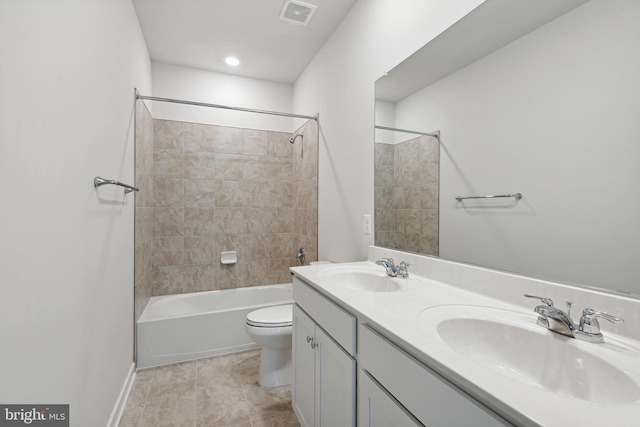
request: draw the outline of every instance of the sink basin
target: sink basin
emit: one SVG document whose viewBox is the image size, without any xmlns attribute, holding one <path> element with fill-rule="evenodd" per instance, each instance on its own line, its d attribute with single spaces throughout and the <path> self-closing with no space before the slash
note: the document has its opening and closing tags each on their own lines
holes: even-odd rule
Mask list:
<svg viewBox="0 0 640 427">
<path fill-rule="evenodd" d="M 423 310 L 418 317 L 419 327 L 430 331 L 451 351 L 475 366 L 479 365 L 494 372 L 552 393 L 597 404 L 622 404 L 640 400 L 640 386 L 620 367 L 617 359 L 623 352 L 609 344 L 596 344 L 583 342 L 551 332 L 537 325 L 535 314 L 528 315 L 518 312 L 487 307 L 450 305 Z M 624 349 L 627 353 L 634 350 Z"/>
<path fill-rule="evenodd" d="M 340 266 L 325 269 L 319 274 L 321 278 L 333 284 L 343 288 L 356 291 L 379 292 L 391 292 L 403 289 L 403 281 L 409 282 L 411 278 L 393 278 L 387 275 L 383 267 L 375 266 Z"/>
</svg>

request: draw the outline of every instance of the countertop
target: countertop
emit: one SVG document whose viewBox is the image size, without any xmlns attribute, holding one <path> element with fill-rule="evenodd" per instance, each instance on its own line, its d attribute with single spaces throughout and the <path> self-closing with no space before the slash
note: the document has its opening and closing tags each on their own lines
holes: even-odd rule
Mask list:
<svg viewBox="0 0 640 427">
<path fill-rule="evenodd" d="M 520 306 L 472 292 L 431 279 L 413 274 L 407 279 L 395 279 L 402 284 L 402 289 L 392 292 L 371 292 L 348 289 L 335 284 L 323 277 L 328 269 L 355 267 L 377 268 L 384 273 L 384 268 L 371 262 L 358 262 L 338 264 L 323 264 L 290 268 L 293 274 L 336 303 L 358 317 L 359 321 L 368 324 L 413 356 L 510 422 L 519 425 L 533 426 L 612 425 L 619 427 L 637 425 L 640 419 L 640 399 L 633 398 L 630 402 L 605 404 L 594 403 L 584 398 L 576 398 L 565 393 L 558 394 L 541 387 L 521 382 L 509 376 L 499 374 L 479 364 L 470 369 L 469 360 L 461 356 L 455 356 L 435 334 L 427 334 L 418 321 L 419 316 L 427 310 L 439 306 L 453 305 L 462 306 L 483 306 L 512 311 L 536 327 L 537 314 L 532 311 L 536 304 L 533 300 L 529 311 Z M 607 357 L 636 380 L 640 380 L 640 343 L 630 339 L 605 333 L 606 344 L 595 344 L 560 336 L 552 331 L 543 331 L 550 334 L 549 339 L 566 339 L 568 344 L 589 350 L 593 346 L 607 346 L 597 349 L 598 355 Z M 541 362 L 549 365 L 549 359 Z"/>
</svg>

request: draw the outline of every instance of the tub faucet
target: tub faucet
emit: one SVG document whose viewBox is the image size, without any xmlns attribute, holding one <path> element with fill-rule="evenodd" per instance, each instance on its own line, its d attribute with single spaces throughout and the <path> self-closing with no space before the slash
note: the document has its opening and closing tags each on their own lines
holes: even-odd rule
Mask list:
<svg viewBox="0 0 640 427">
<path fill-rule="evenodd" d="M 300 265 L 304 265 L 306 256 L 306 251 L 304 247 L 300 247 L 299 251 L 296 257 L 296 259 L 302 264 Z"/>
</svg>

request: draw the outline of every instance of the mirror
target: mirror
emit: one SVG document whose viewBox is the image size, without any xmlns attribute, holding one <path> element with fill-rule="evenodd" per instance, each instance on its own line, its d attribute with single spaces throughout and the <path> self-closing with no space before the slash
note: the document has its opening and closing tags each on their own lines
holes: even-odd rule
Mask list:
<svg viewBox="0 0 640 427">
<path fill-rule="evenodd" d="M 595 1 L 575 0 L 488 0 L 376 82 L 375 244 L 582 286 L 640 296 L 640 201 L 637 189 L 640 182 L 640 49 L 636 49 L 640 34 L 640 2 L 632 0 Z M 510 197 L 455 200 L 457 196 L 511 195 L 522 192 L 522 198 Z M 418 190 L 426 185 L 419 176 L 437 173 L 428 194 Z M 385 130 L 381 127 L 428 133 L 440 130 L 440 139 L 417 134 Z M 421 156 L 429 142 L 437 147 L 428 165 Z M 409 159 L 422 167 L 407 173 Z M 430 197 L 436 204 L 422 203 Z M 424 208 L 431 211 L 429 215 L 418 211 Z M 398 229 L 406 235 L 397 238 Z"/>
</svg>

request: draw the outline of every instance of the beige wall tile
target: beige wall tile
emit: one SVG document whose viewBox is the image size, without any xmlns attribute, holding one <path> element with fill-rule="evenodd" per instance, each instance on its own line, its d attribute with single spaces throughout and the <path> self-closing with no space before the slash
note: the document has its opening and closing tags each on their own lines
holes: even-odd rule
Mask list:
<svg viewBox="0 0 640 427">
<path fill-rule="evenodd" d="M 172 179 L 154 178 L 153 185 L 153 193 L 154 207 L 180 207 L 184 206 L 184 199 L 185 195 L 184 180 L 180 179 Z"/>
<path fill-rule="evenodd" d="M 294 230 L 294 208 L 271 208 L 266 212 L 262 209 L 262 217 L 266 218 L 267 226 L 267 231 L 271 233 L 292 233 Z"/>
<path fill-rule="evenodd" d="M 214 152 L 196 151 L 185 151 L 184 156 L 184 177 L 188 179 L 209 180 L 217 178 L 216 171 L 216 166 L 217 156 Z"/>
<path fill-rule="evenodd" d="M 212 264 L 208 264 L 204 265 L 199 265 L 187 266 L 187 271 L 189 275 L 191 284 L 191 292 L 199 292 L 220 289 L 217 287 L 218 279 L 216 276 L 216 267 Z"/>
<path fill-rule="evenodd" d="M 256 181 L 267 182 L 269 177 L 269 160 L 267 157 L 259 156 L 245 156 L 242 168 L 242 181 Z"/>
<path fill-rule="evenodd" d="M 160 178 L 184 178 L 184 151 L 163 149 L 155 149 L 153 157 L 154 158 L 153 171 L 155 177 Z"/>
<path fill-rule="evenodd" d="M 184 237 L 156 237 L 153 239 L 152 260 L 152 266 L 160 266 L 179 265 L 183 264 L 184 250 Z"/>
<path fill-rule="evenodd" d="M 265 208 L 269 206 L 271 202 L 270 197 L 270 189 L 269 191 L 270 184 L 267 182 L 243 182 L 241 186 L 243 194 L 243 205 L 246 207 L 260 207 Z"/>
<path fill-rule="evenodd" d="M 213 126 L 209 125 L 193 123 L 184 123 L 184 147 L 185 151 L 214 151 L 214 140 L 215 134 Z"/>
<path fill-rule="evenodd" d="M 215 205 L 217 207 L 243 207 L 245 204 L 245 194 L 243 182 L 239 181 L 217 181 L 217 187 L 214 195 Z"/>
<path fill-rule="evenodd" d="M 244 162 L 247 156 L 236 154 L 221 154 L 216 154 L 215 167 L 215 179 L 231 181 L 240 181 L 243 177 L 243 172 Z"/>
<path fill-rule="evenodd" d="M 159 237 L 174 236 L 182 236 L 184 233 L 184 217 L 185 209 L 181 207 L 157 207 L 153 209 L 153 236 Z"/>
<path fill-rule="evenodd" d="M 217 234 L 239 234 L 244 232 L 244 208 L 216 208 L 214 219 L 215 224 L 214 229 Z"/>
<path fill-rule="evenodd" d="M 187 236 L 212 235 L 215 233 L 215 221 L 214 223 L 215 212 L 215 208 L 185 208 L 184 215 L 184 235 Z"/>
<path fill-rule="evenodd" d="M 183 122 L 162 120 L 154 120 L 153 124 L 154 132 L 153 144 L 154 150 L 159 149 L 163 149 L 184 150 L 184 126 Z"/>
<path fill-rule="evenodd" d="M 147 242 L 151 240 L 153 236 L 153 222 L 154 212 L 153 208 L 147 207 L 140 207 L 136 209 L 135 228 L 135 245 L 138 245 Z"/>
<path fill-rule="evenodd" d="M 252 155 L 267 156 L 269 151 L 269 132 L 265 131 L 257 130 L 243 129 L 243 138 L 242 153 L 245 154 Z"/>
<path fill-rule="evenodd" d="M 273 217 L 270 213 L 270 211 L 263 208 L 254 208 L 250 207 L 248 208 L 244 208 L 243 216 L 244 222 L 243 232 L 248 234 L 255 233 L 267 233 L 271 231 L 271 222 Z"/>
<path fill-rule="evenodd" d="M 268 163 L 268 180 L 270 181 L 289 182 L 293 181 L 293 162 L 291 158 L 277 157 L 270 157 Z"/>
<path fill-rule="evenodd" d="M 213 236 L 197 236 L 193 237 L 184 237 L 184 256 L 183 263 L 186 265 L 201 265 L 212 264 L 215 256 L 214 254 L 215 248 L 215 240 Z"/>
<path fill-rule="evenodd" d="M 242 153 L 243 129 L 218 126 L 212 126 L 211 129 L 213 133 L 213 137 L 214 151 L 222 153 Z"/>
<path fill-rule="evenodd" d="M 181 265 L 174 265 L 170 266 L 163 266 L 153 267 L 152 283 L 153 287 L 153 295 L 170 295 L 191 292 L 191 287 L 190 276 L 185 266 Z"/>
<path fill-rule="evenodd" d="M 214 208 L 217 204 L 218 193 L 221 187 L 221 183 L 219 181 L 211 180 L 185 180 L 184 185 L 184 208 L 194 208 L 209 209 Z"/>
<path fill-rule="evenodd" d="M 135 186 L 140 190 L 134 193 L 135 197 L 136 207 L 149 207 L 153 206 L 153 178 L 148 174 L 140 169 L 136 169 Z"/>
<path fill-rule="evenodd" d="M 153 294 L 158 295 L 258 285 L 289 280 L 288 266 L 295 265 L 296 241 L 315 246 L 306 250 L 317 258 L 317 137 L 314 126 L 303 126 L 304 140 L 297 149 L 288 141 L 292 134 L 160 120 L 151 120 L 148 128 L 153 137 L 149 139 L 149 146 L 155 149 L 150 168 L 156 170 L 154 179 L 149 178 L 149 204 L 154 206 L 152 213 L 156 218 L 152 221 L 147 271 Z M 219 252 L 236 249 L 239 263 L 233 265 L 221 265 Z M 141 123 L 139 133 L 144 134 L 147 128 Z M 142 260 L 143 247 L 135 255 Z M 145 277 L 142 269 L 136 276 Z"/>
<path fill-rule="evenodd" d="M 243 236 L 244 252 L 246 260 L 267 259 L 270 257 L 271 238 L 270 234 L 248 234 Z"/>
<path fill-rule="evenodd" d="M 293 233 L 279 233 L 277 234 L 269 234 L 269 252 L 268 257 L 272 259 L 275 258 L 285 258 L 290 257 L 295 258 L 298 248 L 294 249 L 293 240 Z"/>
<path fill-rule="evenodd" d="M 293 145 L 289 141 L 293 134 L 286 133 L 274 132 L 269 132 L 269 156 L 284 157 L 292 158 L 293 150 Z"/>
</svg>

